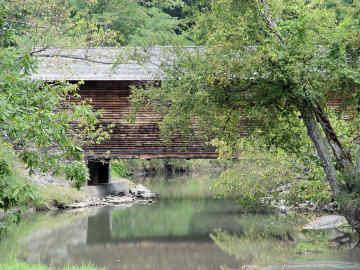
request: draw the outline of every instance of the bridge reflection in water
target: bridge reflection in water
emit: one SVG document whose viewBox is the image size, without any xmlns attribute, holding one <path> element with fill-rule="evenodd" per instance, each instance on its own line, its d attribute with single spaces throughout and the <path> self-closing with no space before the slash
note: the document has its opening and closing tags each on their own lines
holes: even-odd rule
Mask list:
<svg viewBox="0 0 360 270">
<path fill-rule="evenodd" d="M 221 228 L 233 232 L 241 233 L 241 228 L 236 221 L 236 208 L 229 202 L 209 200 L 205 201 L 176 200 L 172 201 L 163 201 L 150 205 L 139 205 L 128 208 L 124 207 L 110 208 L 100 208 L 86 216 L 78 219 L 70 224 L 54 229 L 40 231 L 25 239 L 25 250 L 21 258 L 34 263 L 41 262 L 58 266 L 73 264 L 92 263 L 110 270 L 121 269 L 157 269 L 161 270 L 178 269 L 220 269 L 221 264 L 236 268 L 241 264 L 232 256 L 228 255 L 213 243 L 209 235 L 217 229 Z"/>
<path fill-rule="evenodd" d="M 360 270 L 360 250 L 331 250 L 325 249 L 320 253 L 309 255 L 296 253 L 296 245 L 298 240 L 294 239 L 298 233 L 295 221 L 290 217 L 283 217 L 267 215 L 240 215 L 238 209 L 232 202 L 221 200 L 164 200 L 150 205 L 139 205 L 128 208 L 124 207 L 92 209 L 87 215 L 83 213 L 77 218 L 68 214 L 64 214 L 64 219 L 70 221 L 65 225 L 49 229 L 41 229 L 24 239 L 21 258 L 29 262 L 36 263 L 40 262 L 57 266 L 92 263 L 110 270 L 120 269 L 141 270 L 147 269 L 166 270 L 172 269 L 176 270 L 199 269 L 219 270 L 222 266 L 226 266 L 230 269 L 240 269 L 245 265 L 257 265 L 263 269 L 279 269 L 277 263 L 281 266 L 285 263 L 299 261 L 314 267 L 309 269 L 325 269 L 315 262 L 325 262 L 329 265 L 338 266 L 340 262 Z M 218 230 L 226 233 L 229 237 L 222 237 Z M 304 269 L 300 267 L 291 269 Z"/>
</svg>

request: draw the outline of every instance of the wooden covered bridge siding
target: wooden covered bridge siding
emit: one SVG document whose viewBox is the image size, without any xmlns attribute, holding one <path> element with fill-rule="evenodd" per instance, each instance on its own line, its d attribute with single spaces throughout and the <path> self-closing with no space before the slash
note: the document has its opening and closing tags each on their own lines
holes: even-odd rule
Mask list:
<svg viewBox="0 0 360 270">
<path fill-rule="evenodd" d="M 195 137 L 189 138 L 183 138 L 180 136 L 173 136 L 170 143 L 164 142 L 160 136 L 159 123 L 162 119 L 160 115 L 156 113 L 147 111 L 141 111 L 137 114 L 135 123 L 129 123 L 127 121 L 130 111 L 130 104 L 128 98 L 130 94 L 130 86 L 140 82 L 128 81 L 87 81 L 80 89 L 79 93 L 82 98 L 91 100 L 90 104 L 97 110 L 103 110 L 102 116 L 99 123 L 104 126 L 111 124 L 115 124 L 110 135 L 110 139 L 98 144 L 92 145 L 86 149 L 88 159 L 109 158 L 123 159 L 140 158 L 146 159 L 159 158 L 216 158 L 217 154 L 214 147 L 206 146 L 205 142 Z"/>
<path fill-rule="evenodd" d="M 159 114 L 147 111 L 141 111 L 136 115 L 136 119 L 134 123 L 127 122 L 130 111 L 130 104 L 129 99 L 130 91 L 130 86 L 141 82 L 131 81 L 86 81 L 81 87 L 79 93 L 82 99 L 90 100 L 90 104 L 97 110 L 103 110 L 99 125 L 108 126 L 110 123 L 114 125 L 110 134 L 110 139 L 106 140 L 99 144 L 94 144 L 85 149 L 90 171 L 91 183 L 106 183 L 110 181 L 110 168 L 109 163 L 111 159 L 128 159 L 139 158 L 143 159 L 164 158 L 215 158 L 218 156 L 214 147 L 207 146 L 204 141 L 200 140 L 195 136 L 191 138 L 184 138 L 176 135 L 171 138 L 171 142 L 167 143 L 160 137 L 159 123 L 162 118 Z"/>
</svg>

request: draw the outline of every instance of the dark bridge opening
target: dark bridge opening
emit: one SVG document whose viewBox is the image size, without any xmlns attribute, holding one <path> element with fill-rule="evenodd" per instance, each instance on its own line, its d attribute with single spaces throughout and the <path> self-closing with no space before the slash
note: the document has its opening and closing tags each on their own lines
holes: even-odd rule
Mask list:
<svg viewBox="0 0 360 270">
<path fill-rule="evenodd" d="M 87 185 L 91 185 L 106 184 L 110 183 L 111 174 L 110 167 L 110 160 L 89 160 L 88 163 L 90 178 Z"/>
</svg>

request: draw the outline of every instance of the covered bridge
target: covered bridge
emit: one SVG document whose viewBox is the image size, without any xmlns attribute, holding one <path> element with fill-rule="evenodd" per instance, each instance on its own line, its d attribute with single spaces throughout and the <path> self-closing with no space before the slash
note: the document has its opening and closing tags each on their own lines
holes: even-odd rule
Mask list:
<svg viewBox="0 0 360 270">
<path fill-rule="evenodd" d="M 33 75 L 34 79 L 49 81 L 66 81 L 73 82 L 84 81 L 78 92 L 82 98 L 91 100 L 91 105 L 97 110 L 102 108 L 103 112 L 100 124 L 114 124 L 113 132 L 110 134 L 111 138 L 98 144 L 87 147 L 85 155 L 89 166 L 91 183 L 108 182 L 110 177 L 109 164 L 110 159 L 118 159 L 141 158 L 147 159 L 158 158 L 216 158 L 217 154 L 214 148 L 205 144 L 194 136 L 186 138 L 174 135 L 169 143 L 165 143 L 160 136 L 159 127 L 159 122 L 162 118 L 160 114 L 143 110 L 138 113 L 135 123 L 128 123 L 127 119 L 130 111 L 130 104 L 128 98 L 131 91 L 130 86 L 145 83 L 150 81 L 161 83 L 163 76 L 160 65 L 166 51 L 167 47 L 156 47 L 151 50 L 145 63 L 140 65 L 134 62 L 123 64 L 113 65 L 119 55 L 126 56 L 126 50 L 119 48 L 57 49 L 47 49 L 35 54 L 39 59 L 39 65 L 37 73 Z"/>
</svg>

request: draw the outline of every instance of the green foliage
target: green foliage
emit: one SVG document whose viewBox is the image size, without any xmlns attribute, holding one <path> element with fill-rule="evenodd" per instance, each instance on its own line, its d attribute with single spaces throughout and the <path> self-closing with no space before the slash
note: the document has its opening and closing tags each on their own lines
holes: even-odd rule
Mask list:
<svg viewBox="0 0 360 270">
<path fill-rule="evenodd" d="M 212 139 L 222 155 L 241 155 L 238 146 L 252 147 L 249 143 L 255 142 L 255 147 L 276 153 L 280 150 L 297 155 L 300 165 L 310 169 L 316 179 L 322 174 L 316 167 L 323 166 L 334 195 L 341 189 L 356 196 L 359 189 L 359 177 L 355 163 L 346 159 L 347 151 L 357 156 L 358 130 L 358 116 L 357 111 L 360 94 L 359 44 L 360 36 L 359 1 L 353 1 L 281 0 L 250 1 L 220 0 L 210 2 L 209 6 L 198 13 L 192 34 L 197 43 L 206 45 L 204 49 L 197 50 L 174 48 L 171 59 L 162 65 L 167 75 L 160 87 L 133 90 L 132 101 L 136 110 L 143 106 L 156 110 L 165 116 L 160 126 L 162 134 L 169 139 L 173 133 L 193 136 L 192 127 L 197 126 L 197 137 L 206 140 Z M 234 181 L 230 172 L 227 181 L 233 182 L 231 188 L 237 185 L 242 188 L 242 182 L 255 189 L 247 189 L 249 203 L 264 192 L 254 179 Z M 345 125 L 340 116 L 328 112 L 335 98 L 338 102 L 337 110 L 347 110 L 349 123 Z M 302 183 L 294 189 L 327 188 L 317 179 L 310 183 Z M 326 190 L 320 195 L 312 194 L 313 199 L 327 200 Z M 241 134 L 253 134 L 253 140 L 243 140 Z M 317 133 L 319 129 L 326 137 Z M 314 144 L 318 153 L 314 155 Z M 233 191 L 229 188 L 225 193 Z"/>
<path fill-rule="evenodd" d="M 79 162 L 82 158 L 82 150 L 80 146 L 91 142 L 95 132 L 96 115 L 89 106 L 85 106 L 80 110 L 81 105 L 65 110 L 61 109 L 65 98 L 70 96 L 70 93 L 76 90 L 76 86 L 61 83 L 51 85 L 41 82 L 31 81 L 24 76 L 22 68 L 32 69 L 32 62 L 26 57 L 22 57 L 14 48 L 0 48 L 0 69 L 7 71 L 0 73 L 0 80 L 2 91 L 0 95 L 0 129 L 4 139 L 17 149 L 17 153 L 28 167 L 31 175 L 37 167 L 44 172 L 51 171 L 57 173 L 63 170 L 69 179 L 82 185 L 87 176 L 86 166 L 83 162 Z M 70 123 L 77 123 L 81 131 L 74 131 Z M 106 134 L 101 132 L 96 134 L 103 138 Z M 65 160 L 72 161 L 74 162 L 65 162 Z"/>
<path fill-rule="evenodd" d="M 239 138 L 239 131 L 246 132 L 246 124 L 253 121 L 261 128 L 261 136 L 265 137 L 264 143 L 270 146 L 281 146 L 290 151 L 299 151 L 302 139 L 306 133 L 306 129 L 301 121 L 298 109 L 305 100 L 324 106 L 332 95 L 342 95 L 344 103 L 356 105 L 358 99 L 357 84 L 360 78 L 357 69 L 349 63 L 347 53 L 348 41 L 358 38 L 358 19 L 352 20 L 356 4 L 348 9 L 348 17 L 338 22 L 335 11 L 323 5 L 317 5 L 317 1 L 266 1 L 266 7 L 259 1 L 242 1 L 223 0 L 211 2 L 211 7 L 199 14 L 194 30 L 200 43 L 205 43 L 208 47 L 201 51 L 174 49 L 171 54 L 176 56 L 178 61 L 163 65 L 168 77 L 160 87 L 150 87 L 145 90 L 137 89 L 133 95 L 133 103 L 140 106 L 145 103 L 165 115 L 161 127 L 164 135 L 181 131 L 189 135 L 195 118 L 202 135 L 209 135 L 230 145 L 235 144 Z M 277 22 L 271 29 L 266 22 L 268 18 Z"/>
<path fill-rule="evenodd" d="M 57 173 L 63 170 L 68 178 L 82 185 L 87 176 L 86 165 L 82 162 L 76 162 L 82 160 L 81 146 L 94 140 L 94 134 L 101 138 L 107 134 L 95 130 L 95 125 L 97 121 L 97 114 L 92 112 L 91 107 L 81 104 L 67 109 L 63 109 L 65 99 L 73 96 L 77 86 L 65 83 L 47 84 L 43 82 L 33 81 L 26 77 L 27 73 L 34 69 L 34 64 L 32 59 L 25 55 L 21 55 L 17 49 L 9 47 L 10 48 L 0 48 L 0 83 L 1 87 L 0 100 L 0 130 L 4 140 L 10 144 L 16 149 L 19 156 L 28 167 L 30 174 L 37 168 L 44 172 L 50 171 Z M 75 131 L 70 123 L 78 123 L 79 130 Z M 74 162 L 65 162 L 65 160 L 72 161 Z"/>
<path fill-rule="evenodd" d="M 242 140 L 235 146 L 231 148 L 226 144 L 217 144 L 220 154 L 225 157 L 238 152 L 242 159 L 232 168 L 224 172 L 215 186 L 219 196 L 236 198 L 243 207 L 245 211 L 262 211 L 264 207 L 264 203 L 284 199 L 286 204 L 296 206 L 301 203 L 306 202 L 310 202 L 320 207 L 325 204 L 331 201 L 332 197 L 328 183 L 324 181 L 325 175 L 321 167 L 319 159 L 311 150 L 311 144 L 308 138 L 303 134 L 296 143 L 299 147 L 296 149 L 288 148 L 274 143 L 271 148 L 265 141 L 270 137 L 263 136 L 259 136 L 257 128 L 251 136 Z M 278 126 L 282 126 L 285 123 L 279 123 Z M 300 129 L 299 132 L 303 133 L 305 131 Z M 286 189 L 277 189 L 282 186 Z M 272 197 L 272 200 L 263 199 Z M 275 133 L 279 131 L 275 129 Z"/>
<path fill-rule="evenodd" d="M 27 183 L 17 178 L 14 168 L 14 160 L 22 159 L 30 174 L 38 171 L 56 174 L 62 173 L 78 188 L 85 183 L 88 176 L 88 171 L 83 159 L 82 148 L 88 144 L 99 142 L 108 135 L 104 130 L 96 128 L 97 118 L 100 113 L 93 112 L 91 107 L 84 102 L 79 102 L 75 105 L 69 104 L 68 99 L 78 100 L 76 92 L 78 85 L 63 82 L 51 83 L 31 80 L 29 76 L 36 68 L 36 62 L 28 52 L 35 46 L 48 46 L 35 39 L 49 37 L 54 29 L 50 27 L 45 31 L 50 35 L 45 36 L 43 31 L 36 32 L 32 27 L 37 24 L 38 29 L 43 29 L 54 18 L 52 12 L 65 12 L 66 5 L 54 6 L 54 1 L 48 1 L 43 5 L 37 0 L 4 2 L 0 0 L 0 32 L 0 126 L 0 209 L 7 211 L 28 201 L 34 200 L 32 189 Z M 1 223 L 3 228 L 10 221 L 19 222 L 20 210 L 7 212 L 7 220 Z M 35 8 L 42 20 L 35 21 L 34 16 Z M 29 37 L 33 38 L 33 43 L 29 42 Z M 47 8 L 57 6 L 54 10 Z M 51 10 L 50 14 L 45 12 Z M 26 40 L 27 44 L 23 44 Z"/>
<path fill-rule="evenodd" d="M 183 172 L 188 172 L 192 164 L 192 161 L 185 160 L 157 159 L 152 159 L 148 160 L 142 159 L 131 159 L 133 160 L 128 160 L 114 161 L 116 167 L 112 170 L 119 170 L 119 174 L 115 171 L 115 176 L 121 176 L 125 173 L 124 177 L 134 174 L 138 173 L 143 174 L 148 174 L 152 175 L 156 174 L 161 175 L 166 175 L 174 173 L 178 171 Z M 121 166 L 121 168 L 117 169 L 116 166 Z"/>
<path fill-rule="evenodd" d="M 288 204 L 292 205 L 296 205 L 303 202 L 310 202 L 317 205 L 323 205 L 327 203 L 331 202 L 332 197 L 330 188 L 327 182 L 319 180 L 301 180 L 293 183 L 286 194 L 281 196 L 286 200 Z"/>
<path fill-rule="evenodd" d="M 48 209 L 54 206 L 62 206 L 66 205 L 86 199 L 86 195 L 84 191 L 74 188 L 55 186 L 48 186 L 44 187 L 38 187 L 34 188 L 35 197 L 35 201 L 30 205 L 38 209 Z"/>
<path fill-rule="evenodd" d="M 279 155 L 252 153 L 248 153 L 248 156 L 235 165 L 234 168 L 226 170 L 214 186 L 217 196 L 236 199 L 241 206 L 244 212 L 263 212 L 267 210 L 269 206 L 264 198 L 270 196 L 277 187 L 290 181 L 295 176 L 295 171 L 284 162 L 285 158 Z"/>
<path fill-rule="evenodd" d="M 18 209 L 14 209 L 8 213 L 9 210 L 19 205 L 24 205 L 30 202 L 34 201 L 35 197 L 33 189 L 30 184 L 23 180 L 16 177 L 14 170 L 14 163 L 15 155 L 10 146 L 0 141 L 0 205 L 0 209 L 4 210 L 5 216 L 0 218 L 0 235 L 7 230 L 8 225 L 14 223 L 19 223 L 21 213 L 23 209 L 19 208 Z"/>
<path fill-rule="evenodd" d="M 322 252 L 326 247 L 323 243 L 319 244 L 315 244 L 310 242 L 301 242 L 296 245 L 296 252 L 299 253 L 309 253 L 318 252 Z"/>
<path fill-rule="evenodd" d="M 12 259 L 7 262 L 8 263 L 2 264 L 0 264 L 0 270 L 50 270 L 53 269 L 49 267 L 44 265 L 36 264 L 30 264 L 20 261 L 16 259 Z M 90 264 L 86 265 L 78 266 L 67 266 L 62 268 L 61 270 L 106 270 L 103 268 L 99 268 L 94 266 Z"/>
<path fill-rule="evenodd" d="M 4 177 L 9 176 L 12 174 L 10 167 L 9 169 L 9 165 L 2 157 L 0 160 L 0 177 Z"/>
<path fill-rule="evenodd" d="M 103 39 L 103 44 L 97 44 L 101 46 L 127 45 L 136 46 L 147 44 L 147 46 L 162 45 L 166 45 L 175 40 L 181 40 L 181 37 L 177 35 L 176 31 L 180 22 L 175 18 L 166 13 L 165 10 L 172 10 L 183 5 L 182 0 L 176 1 L 169 0 L 167 1 L 137 1 L 133 0 L 125 1 L 118 1 L 114 0 L 104 1 L 95 1 L 77 0 L 75 6 L 73 6 L 75 16 L 89 23 L 95 23 L 98 29 L 103 29 L 102 32 L 107 33 L 111 38 L 107 40 Z"/>
<path fill-rule="evenodd" d="M 112 160 L 111 162 L 111 166 L 112 174 L 118 177 L 129 177 L 131 175 L 130 171 L 126 168 L 126 164 L 124 164 L 124 162 L 120 160 Z"/>
<path fill-rule="evenodd" d="M 121 165 L 129 174 L 140 175 L 151 175 L 166 176 L 188 174 L 216 176 L 226 169 L 231 167 L 237 162 L 232 160 L 216 159 L 192 159 L 188 160 L 182 159 L 151 159 L 147 160 L 143 159 L 130 159 L 118 161 L 123 165 Z M 122 176 L 117 174 L 113 169 L 114 176 Z"/>
<path fill-rule="evenodd" d="M 16 30 L 17 34 L 15 38 L 20 50 L 27 52 L 32 51 L 36 51 L 43 48 L 56 47 L 108 46 L 117 44 L 114 31 L 101 24 L 96 20 L 90 16 L 89 11 L 95 6 L 97 1 L 87 0 L 82 2 L 84 4 L 78 7 L 73 0 L 17 0 L 15 1 L 9 1 L 7 5 L 9 9 L 5 21 L 13 26 Z"/>
<path fill-rule="evenodd" d="M 143 1 L 130 0 L 126 1 L 108 0 L 22 0 L 14 0 L 7 4 L 10 11 L 4 20 L 14 26 L 17 32 L 16 41 L 20 49 L 27 52 L 52 47 L 113 47 L 129 45 L 134 46 L 147 44 L 147 46 L 162 45 L 167 45 L 173 42 L 184 42 L 185 40 L 180 33 L 180 20 L 181 14 L 176 15 L 173 11 L 182 13 L 182 9 L 186 6 L 181 0 Z"/>
</svg>

